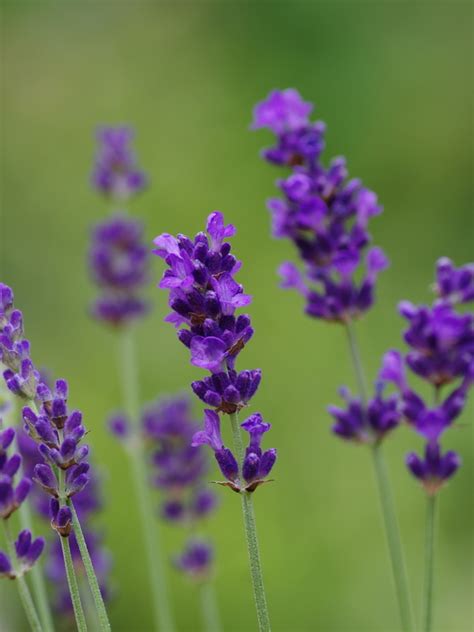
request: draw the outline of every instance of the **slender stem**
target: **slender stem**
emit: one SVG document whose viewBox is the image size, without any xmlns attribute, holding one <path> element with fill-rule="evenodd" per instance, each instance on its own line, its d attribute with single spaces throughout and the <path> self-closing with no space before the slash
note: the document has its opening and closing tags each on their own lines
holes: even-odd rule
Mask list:
<svg viewBox="0 0 474 632">
<path fill-rule="evenodd" d="M 218 608 L 214 585 L 211 580 L 203 582 L 200 586 L 200 595 L 202 612 L 203 614 L 204 628 L 206 632 L 220 632 L 221 628 Z"/>
<path fill-rule="evenodd" d="M 434 556 L 435 536 L 437 505 L 437 494 L 427 497 L 425 537 L 425 578 L 423 608 L 423 632 L 431 632 L 432 628 L 433 612 L 433 595 L 434 573 Z"/>
<path fill-rule="evenodd" d="M 395 585 L 403 631 L 410 632 L 414 630 L 412 607 L 401 539 L 390 481 L 381 445 L 376 443 L 372 448 L 374 470 L 389 552 L 393 577 Z M 349 321 L 346 327 L 351 354 L 361 399 L 366 405 L 368 400 L 366 381 L 353 324 Z"/>
<path fill-rule="evenodd" d="M 385 461 L 380 444 L 373 446 L 372 451 L 375 474 L 384 523 L 387 542 L 389 550 L 392 570 L 398 601 L 402 626 L 407 632 L 414 630 L 413 619 L 407 574 L 404 559 L 403 550 L 391 487 Z"/>
<path fill-rule="evenodd" d="M 20 598 L 27 618 L 32 631 L 35 632 L 42 632 L 43 630 L 41 623 L 29 590 L 25 577 L 21 574 L 16 576 L 15 581 L 17 585 Z M 2 521 L 4 529 L 8 552 L 13 564 L 16 557 L 9 526 L 7 519 Z"/>
<path fill-rule="evenodd" d="M 75 616 L 78 632 L 87 632 L 87 626 L 83 609 L 78 585 L 70 549 L 69 537 L 60 537 L 67 578 L 71 599 Z"/>
<path fill-rule="evenodd" d="M 33 567 L 30 572 L 33 592 L 43 629 L 47 632 L 54 632 L 54 627 L 51 610 L 47 594 L 46 585 L 40 559 Z M 29 502 L 23 502 L 18 511 L 21 529 L 33 532 L 33 519 Z M 17 432 L 24 432 L 21 428 L 17 428 L 12 424 L 16 431 L 16 444 L 18 452 L 21 452 Z M 19 469 L 19 474 L 22 478 L 24 474 L 23 462 Z M 36 410 L 36 405 L 33 400 L 28 403 Z"/>
<path fill-rule="evenodd" d="M 72 500 L 68 499 L 67 503 L 71 510 L 73 517 L 73 527 L 76 538 L 85 570 L 89 586 L 91 591 L 98 616 L 101 630 L 105 632 L 110 631 L 111 627 L 108 618 L 106 609 L 90 555 L 82 530 L 78 516 L 74 506 Z"/>
<path fill-rule="evenodd" d="M 368 397 L 368 392 L 366 380 L 358 345 L 354 327 L 352 321 L 349 320 L 346 324 L 346 329 L 350 351 L 360 396 L 364 404 L 366 404 Z"/>
<path fill-rule="evenodd" d="M 131 329 L 125 329 L 120 339 L 120 369 L 122 386 L 125 405 L 130 422 L 136 427 L 128 451 L 135 489 L 135 495 L 138 502 L 142 533 L 142 537 L 146 551 L 146 557 L 152 601 L 155 627 L 163 632 L 172 632 L 174 628 L 171 612 L 165 575 L 165 570 L 156 521 L 153 511 L 153 506 L 149 492 L 149 483 L 146 468 L 146 456 L 143 449 L 143 444 L 140 436 L 139 419 L 138 379 L 134 338 Z"/>
<path fill-rule="evenodd" d="M 244 491 L 240 493 L 242 502 L 242 506 L 246 538 L 250 564 L 250 570 L 251 574 L 259 628 L 260 632 L 270 632 L 271 628 L 267 605 L 260 559 L 256 525 L 252 497 L 251 493 Z M 242 440 L 236 412 L 230 415 L 231 426 L 232 430 L 234 445 L 239 462 L 243 464 L 244 453 Z"/>
</svg>

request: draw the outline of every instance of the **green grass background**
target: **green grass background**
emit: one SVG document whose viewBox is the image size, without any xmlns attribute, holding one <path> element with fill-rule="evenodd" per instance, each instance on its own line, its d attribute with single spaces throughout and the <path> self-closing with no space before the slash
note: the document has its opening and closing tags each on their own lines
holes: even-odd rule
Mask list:
<svg viewBox="0 0 474 632">
<path fill-rule="evenodd" d="M 472 258 L 472 83 L 473 59 L 472 6 L 469 2 L 257 2 L 2 1 L 1 279 L 14 287 L 18 306 L 23 308 L 35 361 L 70 381 L 72 405 L 84 411 L 95 462 L 104 475 L 106 507 L 99 520 L 114 558 L 113 581 L 116 596 L 109 609 L 115 631 L 139 632 L 151 630 L 144 555 L 131 485 L 121 450 L 103 428 L 106 414 L 120 406 L 114 337 L 87 317 L 87 307 L 94 295 L 85 266 L 89 227 L 108 213 L 107 205 L 89 187 L 94 128 L 100 123 L 131 123 L 136 129 L 138 159 L 150 176 L 151 188 L 133 203 L 133 213 L 146 222 L 149 240 L 162 231 L 193 234 L 203 227 L 208 212 L 219 208 L 239 228 L 232 247 L 245 264 L 239 278 L 254 298 L 250 311 L 257 334 L 238 361 L 241 368 L 262 367 L 264 378 L 250 410 L 259 410 L 274 425 L 267 442 L 280 450 L 275 483 L 260 490 L 255 497 L 262 557 L 274 630 L 291 632 L 396 631 L 399 627 L 370 461 L 365 451 L 332 438 L 325 408 L 343 382 L 355 386 L 342 329 L 305 318 L 299 296 L 279 290 L 275 267 L 295 254 L 289 243 L 271 240 L 266 202 L 280 173 L 257 156 L 270 135 L 249 132 L 252 105 L 275 87 L 294 86 L 317 104 L 316 115 L 328 122 L 327 156 L 346 154 L 351 173 L 377 192 L 386 212 L 371 225 L 375 241 L 388 252 L 392 266 L 380 279 L 377 305 L 357 327 L 369 376 L 373 379 L 384 349 L 401 345 L 402 320 L 395 311 L 398 300 L 429 301 L 435 258 L 447 254 L 460 263 Z M 445 437 L 445 446 L 461 451 L 465 466 L 442 495 L 436 567 L 436 631 L 465 632 L 473 628 L 472 407 Z M 225 631 L 246 632 L 255 624 L 238 497 L 220 489 L 222 504 L 207 528 L 217 544 L 217 590 Z M 138 332 L 142 400 L 180 391 L 200 375 L 166 323 L 166 295 L 150 287 L 154 310 Z M 385 445 L 418 615 L 422 584 L 424 496 L 402 465 L 405 452 L 422 444 L 414 434 L 403 427 Z M 169 567 L 174 612 L 181 631 L 202 629 L 195 588 Z M 12 584 L 1 582 L 0 630 L 25 630 Z M 180 529 L 163 530 L 168 554 L 177 550 L 184 536 Z M 153 260 L 153 277 L 158 282 L 163 265 Z M 196 416 L 203 408 L 195 401 Z"/>
</svg>

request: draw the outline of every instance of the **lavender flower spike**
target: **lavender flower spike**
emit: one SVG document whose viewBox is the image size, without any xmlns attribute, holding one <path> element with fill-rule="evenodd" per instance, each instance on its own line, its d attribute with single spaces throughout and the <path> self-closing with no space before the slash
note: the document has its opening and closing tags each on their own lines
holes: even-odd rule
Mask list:
<svg viewBox="0 0 474 632">
<path fill-rule="evenodd" d="M 325 125 L 320 122 L 311 123 L 308 118 L 314 106 L 303 101 L 297 90 L 290 89 L 282 91 L 274 91 L 262 102 L 255 107 L 252 129 L 268 128 L 276 135 L 276 145 L 263 151 L 263 157 L 271 163 L 292 168 L 291 176 L 277 182 L 283 197 L 269 200 L 268 205 L 273 217 L 273 235 L 278 238 L 288 238 L 294 243 L 303 265 L 301 272 L 291 263 L 281 265 L 282 287 L 296 289 L 305 299 L 307 314 L 315 318 L 344 323 L 357 318 L 372 307 L 377 276 L 389 263 L 381 248 L 369 248 L 371 237 L 368 231 L 368 221 L 382 211 L 375 194 L 363 186 L 359 180 L 347 180 L 348 175 L 344 158 L 336 158 L 325 168 L 320 160 L 324 148 Z M 358 279 L 363 268 L 362 280 Z"/>
<path fill-rule="evenodd" d="M 89 255 L 89 264 L 92 278 L 101 291 L 91 310 L 95 318 L 116 327 L 122 326 L 144 315 L 148 310 L 148 305 L 141 295 L 143 289 L 149 281 L 148 269 L 149 263 L 149 254 L 143 238 L 144 227 L 139 221 L 122 214 L 116 214 L 94 227 Z"/>
<path fill-rule="evenodd" d="M 92 183 L 102 193 L 117 200 L 126 200 L 143 189 L 146 184 L 146 178 L 143 172 L 138 169 L 135 156 L 130 146 L 134 135 L 132 130 L 127 127 L 105 127 L 98 130 L 97 137 L 99 145 L 94 170 L 92 176 Z"/>
<path fill-rule="evenodd" d="M 249 448 L 244 456 L 236 413 L 248 404 L 258 387 L 261 377 L 260 370 L 236 372 L 236 359 L 254 334 L 249 315 L 236 313 L 239 308 L 248 305 L 252 299 L 234 277 L 242 265 L 231 253 L 231 245 L 225 240 L 235 234 L 235 226 L 225 223 L 223 215 L 217 211 L 210 214 L 207 221 L 207 235 L 199 232 L 193 240 L 181 234 L 175 237 L 166 232 L 155 239 L 155 254 L 164 260 L 167 266 L 159 286 L 169 291 L 169 302 L 172 312 L 166 319 L 178 328 L 178 338 L 190 351 L 192 364 L 210 372 L 208 376 L 192 384 L 193 390 L 198 397 L 215 410 L 205 409 L 204 429 L 194 434 L 192 446 L 209 445 L 226 480 L 219 483 L 241 494 L 243 513 L 260 632 L 269 632 L 270 624 L 262 576 L 251 493 L 265 480 L 277 458 L 274 449 L 261 454 L 259 434 L 268 429 L 259 416 L 247 425 L 252 427 Z M 224 445 L 220 427 L 219 413 L 228 414 L 238 458 Z"/>
</svg>

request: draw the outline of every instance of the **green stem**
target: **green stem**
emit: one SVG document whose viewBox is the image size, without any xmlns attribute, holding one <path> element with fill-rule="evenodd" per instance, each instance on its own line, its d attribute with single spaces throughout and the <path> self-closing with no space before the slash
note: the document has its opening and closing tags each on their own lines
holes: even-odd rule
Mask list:
<svg viewBox="0 0 474 632">
<path fill-rule="evenodd" d="M 219 632 L 221 629 L 217 601 L 214 586 L 212 582 L 209 580 L 202 583 L 200 587 L 200 595 L 202 612 L 203 614 L 204 628 L 206 632 Z"/>
<path fill-rule="evenodd" d="M 410 632 L 414 630 L 413 618 L 407 574 L 404 559 L 404 555 L 390 481 L 381 445 L 377 443 L 372 446 L 372 453 L 375 476 L 390 557 L 392 571 L 403 630 Z M 362 401 L 366 406 L 368 399 L 366 381 L 353 324 L 349 321 L 346 325 L 346 329 L 353 363 L 360 395 Z"/>
<path fill-rule="evenodd" d="M 240 494 L 242 502 L 242 507 L 246 538 L 250 564 L 250 569 L 257 614 L 258 624 L 260 632 L 270 632 L 271 628 L 267 605 L 260 559 L 256 526 L 252 497 L 251 493 L 243 491 Z M 236 413 L 230 415 L 231 426 L 232 430 L 234 445 L 239 463 L 243 464 L 244 453 L 243 445 L 240 430 Z"/>
<path fill-rule="evenodd" d="M 71 499 L 67 499 L 67 503 L 71 510 L 73 517 L 73 527 L 76 538 L 85 570 L 88 582 L 98 616 L 100 625 L 100 629 L 104 632 L 110 631 L 111 627 L 108 618 L 107 613 L 93 565 L 84 536 L 76 510 Z"/>
<path fill-rule="evenodd" d="M 434 552 L 437 503 L 437 495 L 427 496 L 425 539 L 425 578 L 423 608 L 423 632 L 431 632 L 432 628 L 433 612 L 433 595 L 434 573 Z"/>
<path fill-rule="evenodd" d="M 78 632 L 87 632 L 87 626 L 83 609 L 78 585 L 70 549 L 69 537 L 65 537 L 59 536 L 61 543 L 67 578 L 68 585 L 76 621 Z"/>
<path fill-rule="evenodd" d="M 40 559 L 33 567 L 30 572 L 34 597 L 38 610 L 43 629 L 47 632 L 54 632 L 54 627 L 51 610 L 47 594 L 46 585 Z M 23 502 L 18 510 L 20 526 L 22 530 L 28 530 L 33 534 L 33 519 L 29 502 Z M 12 425 L 16 431 L 16 445 L 19 453 L 20 449 L 17 433 L 24 431 Z M 19 469 L 19 474 L 22 478 L 24 474 L 23 462 Z M 30 406 L 37 411 L 36 405 L 34 401 L 29 401 Z"/>
<path fill-rule="evenodd" d="M 21 602 L 30 626 L 33 632 L 42 632 L 43 629 L 41 625 L 40 620 L 33 601 L 25 578 L 22 574 L 16 575 L 15 582 L 16 582 Z M 9 525 L 7 520 L 2 520 L 9 555 L 13 565 L 16 556 L 11 536 Z"/>
<path fill-rule="evenodd" d="M 372 449 L 373 461 L 380 502 L 385 528 L 386 537 L 389 550 L 392 570 L 398 601 L 401 621 L 403 629 L 410 632 L 414 630 L 413 618 L 406 569 L 404 559 L 403 550 L 391 487 L 385 461 L 380 444 L 375 444 Z"/>
<path fill-rule="evenodd" d="M 155 627 L 163 632 L 172 632 L 174 628 L 169 601 L 164 565 L 153 507 L 149 492 L 149 483 L 146 468 L 146 459 L 140 434 L 138 382 L 135 348 L 133 333 L 130 329 L 125 329 L 120 339 L 120 373 L 125 405 L 130 422 L 134 425 L 135 431 L 130 443 L 130 447 L 128 451 L 135 489 L 135 494 L 138 504 L 142 533 L 142 537 L 146 550 L 146 562 L 148 570 L 150 589 L 152 600 Z"/>
</svg>

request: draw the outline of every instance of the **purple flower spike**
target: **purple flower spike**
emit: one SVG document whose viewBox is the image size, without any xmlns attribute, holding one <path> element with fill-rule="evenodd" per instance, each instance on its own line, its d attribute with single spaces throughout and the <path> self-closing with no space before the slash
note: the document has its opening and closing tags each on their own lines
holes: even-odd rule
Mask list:
<svg viewBox="0 0 474 632">
<path fill-rule="evenodd" d="M 373 305 L 376 280 L 379 273 L 388 266 L 388 260 L 380 248 L 368 248 L 371 242 L 368 226 L 370 220 L 382 211 L 375 194 L 363 186 L 359 180 L 349 180 L 345 160 L 337 157 L 326 168 L 320 160 L 324 147 L 325 126 L 320 122 L 309 122 L 312 105 L 304 102 L 296 90 L 273 91 L 266 100 L 255 107 L 253 129 L 268 127 L 276 135 L 276 145 L 263 151 L 264 158 L 271 163 L 292 168 L 292 174 L 277 183 L 283 197 L 270 199 L 267 205 L 272 215 L 273 235 L 278 238 L 288 238 L 294 243 L 304 267 L 301 272 L 293 264 L 284 264 L 279 271 L 283 279 L 282 287 L 295 289 L 304 297 L 306 305 L 305 311 L 309 316 L 333 322 L 345 323 L 364 314 Z M 361 273 L 365 258 L 365 272 Z"/>
<path fill-rule="evenodd" d="M 159 401 L 145 410 L 142 416 L 142 425 L 145 438 L 151 449 L 151 458 L 153 469 L 153 482 L 161 490 L 165 497 L 160 509 L 161 516 L 172 522 L 193 522 L 204 517 L 216 507 L 216 501 L 214 493 L 204 488 L 205 480 L 209 465 L 205 452 L 200 446 L 210 441 L 215 445 L 222 447 L 220 436 L 218 416 L 212 411 L 206 411 L 206 420 L 205 431 L 197 433 L 197 427 L 191 416 L 190 402 L 182 396 Z"/>
<path fill-rule="evenodd" d="M 127 127 L 105 127 L 98 130 L 97 135 L 99 146 L 92 178 L 92 184 L 101 192 L 117 200 L 126 200 L 143 189 L 146 184 L 146 178 L 143 172 L 137 168 L 136 159 L 131 147 L 134 135 L 133 131 Z"/>
<path fill-rule="evenodd" d="M 455 309 L 458 304 L 472 300 L 473 269 L 472 264 L 456 269 L 448 258 L 441 258 L 437 264 L 437 277 L 435 289 L 439 297 L 431 306 L 418 306 L 406 301 L 399 303 L 399 312 L 410 324 L 404 335 L 404 339 L 410 349 L 405 357 L 395 351 L 387 352 L 380 376 L 393 383 L 399 391 L 400 407 L 404 417 L 411 427 L 426 440 L 424 459 L 413 453 L 407 456 L 406 463 L 412 474 L 420 480 L 428 494 L 435 494 L 460 466 L 460 458 L 454 451 L 441 455 L 440 438 L 465 409 L 469 391 L 474 383 L 474 315 L 468 312 L 460 313 Z M 405 373 L 406 369 L 429 384 L 434 392 L 436 404 L 427 404 L 419 394 L 410 388 Z"/>
<path fill-rule="evenodd" d="M 454 451 L 449 451 L 442 455 L 439 443 L 428 443 L 426 446 L 424 459 L 413 453 L 409 454 L 406 459 L 406 465 L 413 475 L 420 480 L 427 493 L 433 495 L 455 474 L 461 463 L 459 456 Z"/>
<path fill-rule="evenodd" d="M 243 288 L 235 279 L 235 275 L 240 268 L 240 263 L 231 253 L 230 244 L 224 240 L 235 235 L 235 227 L 231 224 L 226 225 L 222 214 L 217 211 L 209 215 L 207 223 L 207 235 L 199 232 L 193 240 L 183 235 L 173 236 L 165 232 L 155 239 L 155 254 L 164 260 L 168 267 L 163 274 L 160 287 L 169 290 L 169 305 L 173 311 L 166 319 L 178 328 L 178 338 L 191 351 L 191 364 L 210 371 L 211 377 L 192 383 L 193 390 L 207 405 L 229 414 L 237 411 L 249 401 L 257 389 L 260 377 L 257 371 L 237 374 L 234 369 L 237 357 L 254 334 L 249 317 L 243 314 L 237 315 L 236 310 L 250 303 L 251 297 L 245 293 Z"/>
<path fill-rule="evenodd" d="M 144 227 L 139 221 L 117 213 L 112 217 L 97 225 L 93 231 L 89 259 L 91 275 L 101 292 L 92 309 L 93 314 L 97 319 L 115 326 L 121 326 L 148 312 L 148 305 L 141 296 L 141 292 L 148 282 L 149 254 L 144 241 Z"/>
</svg>

